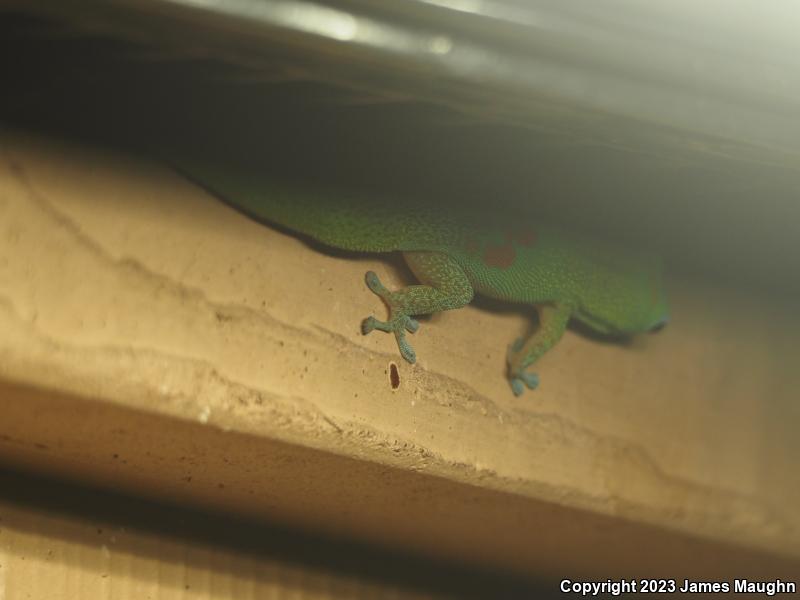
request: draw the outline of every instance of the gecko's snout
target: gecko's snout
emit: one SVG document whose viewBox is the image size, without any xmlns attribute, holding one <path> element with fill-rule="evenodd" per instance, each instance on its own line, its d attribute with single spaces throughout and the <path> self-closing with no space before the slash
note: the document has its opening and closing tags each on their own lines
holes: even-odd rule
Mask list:
<svg viewBox="0 0 800 600">
<path fill-rule="evenodd" d="M 669 316 L 665 315 L 650 327 L 649 332 L 654 333 L 662 330 L 669 322 Z"/>
</svg>

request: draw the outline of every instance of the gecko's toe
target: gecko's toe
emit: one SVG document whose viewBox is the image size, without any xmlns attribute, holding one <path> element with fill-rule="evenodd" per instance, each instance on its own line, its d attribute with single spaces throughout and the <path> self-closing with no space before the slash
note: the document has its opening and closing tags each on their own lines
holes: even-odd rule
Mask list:
<svg viewBox="0 0 800 600">
<path fill-rule="evenodd" d="M 519 396 L 523 394 L 525 388 L 521 378 L 515 377 L 510 380 L 510 384 L 513 392 L 515 396 Z"/>
<path fill-rule="evenodd" d="M 406 339 L 403 331 L 398 329 L 395 333 L 399 349 L 402 357 L 408 362 L 412 364 L 416 363 L 416 353 Z"/>
<path fill-rule="evenodd" d="M 376 273 L 372 271 L 368 271 L 365 275 L 365 280 L 366 284 L 371 291 L 382 298 L 387 296 L 390 292 L 383 285 L 380 281 Z"/>
<path fill-rule="evenodd" d="M 371 316 L 364 319 L 361 324 L 361 331 L 364 336 L 368 334 L 375 329 L 375 325 L 376 319 Z"/>
<path fill-rule="evenodd" d="M 522 379 L 529 389 L 533 390 L 537 388 L 539 384 L 539 376 L 535 373 L 530 373 L 524 372 L 520 374 L 520 378 Z"/>
<path fill-rule="evenodd" d="M 390 324 L 379 320 L 372 316 L 370 316 L 363 320 L 361 326 L 362 334 L 366 335 L 375 329 L 386 332 L 390 332 L 394 331 L 394 327 Z"/>
<path fill-rule="evenodd" d="M 410 317 L 408 317 L 406 321 L 405 327 L 408 332 L 414 333 L 418 330 L 420 325 L 418 321 Z"/>
</svg>

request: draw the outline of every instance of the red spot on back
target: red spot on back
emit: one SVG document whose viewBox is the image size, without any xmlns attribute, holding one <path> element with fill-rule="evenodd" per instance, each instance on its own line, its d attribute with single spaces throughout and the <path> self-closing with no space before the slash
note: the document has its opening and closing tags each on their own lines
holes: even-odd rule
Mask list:
<svg viewBox="0 0 800 600">
<path fill-rule="evenodd" d="M 483 260 L 486 265 L 503 269 L 510 267 L 513 264 L 516 257 L 516 252 L 510 239 L 507 239 L 505 243 L 488 245 L 484 253 Z"/>
<path fill-rule="evenodd" d="M 506 231 L 505 236 L 505 241 L 500 244 L 491 244 L 487 246 L 483 256 L 483 260 L 486 265 L 503 269 L 509 268 L 514 262 L 516 258 L 516 250 L 514 244 L 524 247 L 532 247 L 537 243 L 538 237 L 535 231 L 529 229 L 525 230 Z"/>
</svg>

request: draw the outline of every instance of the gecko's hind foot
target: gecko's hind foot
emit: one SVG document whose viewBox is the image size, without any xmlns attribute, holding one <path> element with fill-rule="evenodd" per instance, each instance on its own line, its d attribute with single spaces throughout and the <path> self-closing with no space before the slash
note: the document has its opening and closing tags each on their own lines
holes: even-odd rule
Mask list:
<svg viewBox="0 0 800 600">
<path fill-rule="evenodd" d="M 407 361 L 412 364 L 416 362 L 416 356 L 415 352 L 405 337 L 405 329 L 413 333 L 418 329 L 419 323 L 409 317 L 405 316 L 394 319 L 389 322 L 380 321 L 371 316 L 363 320 L 361 327 L 361 331 L 365 335 L 376 329 L 381 331 L 394 333 L 402 357 Z"/>
<path fill-rule="evenodd" d="M 364 319 L 361 324 L 361 328 L 362 334 L 366 335 L 375 329 L 386 332 L 395 332 L 404 329 L 411 333 L 415 333 L 419 328 L 419 322 L 410 317 L 404 316 L 397 317 L 388 322 L 381 321 L 372 316 Z"/>
<path fill-rule="evenodd" d="M 537 374 L 526 372 L 522 362 L 523 358 L 522 353 L 525 342 L 523 338 L 518 338 L 508 347 L 507 356 L 507 361 L 509 372 L 509 381 L 515 397 L 523 394 L 526 387 L 532 390 L 536 389 L 539 384 L 539 378 Z"/>
<path fill-rule="evenodd" d="M 365 335 L 376 329 L 381 331 L 394 333 L 402 357 L 411 364 L 416 363 L 416 354 L 405 338 L 405 332 L 414 333 L 419 329 L 419 322 L 398 310 L 393 300 L 392 294 L 380 281 L 377 275 L 373 271 L 368 271 L 365 276 L 366 283 L 371 291 L 382 298 L 389 308 L 390 318 L 388 322 L 381 321 L 371 316 L 362 321 L 361 328 L 363 334 Z"/>
</svg>

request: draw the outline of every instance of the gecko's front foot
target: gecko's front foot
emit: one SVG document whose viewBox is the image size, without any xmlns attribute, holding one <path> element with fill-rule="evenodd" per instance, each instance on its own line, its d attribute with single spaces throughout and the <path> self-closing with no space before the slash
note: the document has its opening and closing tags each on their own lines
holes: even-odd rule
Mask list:
<svg viewBox="0 0 800 600">
<path fill-rule="evenodd" d="M 526 365 L 524 365 L 525 353 L 523 352 L 524 340 L 519 337 L 513 344 L 509 346 L 507 354 L 507 361 L 509 373 L 509 381 L 513 392 L 516 397 L 522 395 L 526 387 L 532 390 L 537 388 L 539 384 L 539 378 L 537 374 L 526 372 Z"/>
<path fill-rule="evenodd" d="M 419 322 L 408 315 L 399 310 L 392 298 L 392 293 L 383 286 L 374 272 L 368 271 L 365 277 L 367 285 L 371 291 L 382 298 L 389 308 L 390 316 L 389 321 L 381 321 L 372 316 L 368 317 L 362 321 L 361 331 L 365 335 L 376 329 L 381 331 L 394 333 L 402 357 L 411 364 L 416 363 L 416 355 L 413 349 L 405 337 L 405 332 L 414 333 L 419 329 Z"/>
<path fill-rule="evenodd" d="M 515 376 L 510 377 L 509 381 L 513 392 L 515 396 L 519 396 L 523 394 L 526 385 L 531 390 L 538 388 L 539 380 L 538 374 L 522 372 Z"/>
</svg>

